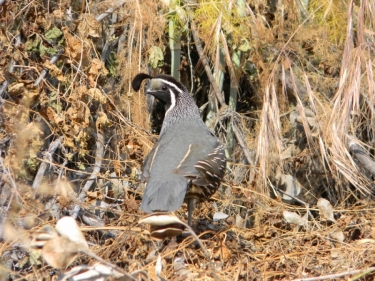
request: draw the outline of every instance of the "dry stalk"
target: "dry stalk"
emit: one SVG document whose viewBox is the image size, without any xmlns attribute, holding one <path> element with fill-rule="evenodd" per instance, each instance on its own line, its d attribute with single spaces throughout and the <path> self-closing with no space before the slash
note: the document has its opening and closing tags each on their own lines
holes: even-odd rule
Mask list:
<svg viewBox="0 0 375 281">
<path fill-rule="evenodd" d="M 98 131 L 97 132 L 95 160 L 93 171 L 87 180 L 78 198 L 78 202 L 81 203 L 85 200 L 86 196 L 86 195 L 97 176 L 99 174 L 102 163 L 104 152 L 104 144 L 105 142 L 103 134 Z M 75 220 L 77 217 L 80 209 L 80 205 L 76 204 L 73 210 L 72 216 Z"/>
<path fill-rule="evenodd" d="M 62 145 L 63 136 L 61 136 L 50 144 L 49 148 L 47 152 L 45 152 L 43 157 L 44 161 L 42 161 L 33 182 L 32 187 L 34 190 L 39 187 L 43 179 L 44 173 L 47 168 L 52 162 L 52 155 L 56 150 L 58 148 Z"/>
<path fill-rule="evenodd" d="M 347 275 L 352 275 L 360 273 L 364 273 L 366 274 L 375 271 L 375 267 L 370 267 L 366 269 L 363 269 L 351 270 L 339 273 L 327 275 L 316 277 L 305 278 L 297 279 L 292 280 L 294 281 L 310 281 L 321 280 L 325 280 L 343 277 Z M 350 280 L 354 280 L 356 279 L 352 279 Z"/>
</svg>

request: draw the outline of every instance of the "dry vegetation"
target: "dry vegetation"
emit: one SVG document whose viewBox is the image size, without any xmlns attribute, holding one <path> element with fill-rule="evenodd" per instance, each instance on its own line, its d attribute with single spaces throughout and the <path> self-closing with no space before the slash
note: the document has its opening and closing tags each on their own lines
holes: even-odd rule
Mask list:
<svg viewBox="0 0 375 281">
<path fill-rule="evenodd" d="M 375 236 L 373 195 L 375 186 L 374 150 L 375 146 L 375 2 L 370 0 L 346 1 L 311 0 L 306 8 L 303 1 L 157 1 L 149 0 L 107 1 L 43 0 L 21 1 L 0 0 L 0 208 L 0 277 L 5 280 L 62 280 L 69 278 L 84 272 L 116 280 L 328 280 L 373 280 L 375 275 Z M 139 210 L 144 184 L 138 180 L 141 163 L 155 141 L 162 122 L 163 108 L 130 89 L 130 81 L 138 72 L 173 73 L 176 69 L 182 81 L 189 87 L 202 111 L 202 116 L 227 146 L 229 163 L 225 180 L 213 199 L 195 208 L 193 229 L 199 236 L 209 256 L 190 235 L 158 242 L 151 240 L 148 226 L 138 223 L 146 215 Z M 186 205 L 175 214 L 186 222 Z M 63 216 L 72 216 L 79 223 L 60 221 Z M 229 216 L 214 222 L 213 217 L 223 213 Z M 93 266 L 99 261 L 107 267 Z"/>
</svg>

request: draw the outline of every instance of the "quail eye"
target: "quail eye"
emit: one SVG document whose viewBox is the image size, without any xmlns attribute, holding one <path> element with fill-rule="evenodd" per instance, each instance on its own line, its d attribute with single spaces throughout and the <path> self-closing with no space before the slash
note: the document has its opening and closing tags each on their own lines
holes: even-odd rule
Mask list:
<svg viewBox="0 0 375 281">
<path fill-rule="evenodd" d="M 167 86 L 163 85 L 162 88 L 162 90 L 165 90 L 163 91 L 167 90 Z"/>
</svg>

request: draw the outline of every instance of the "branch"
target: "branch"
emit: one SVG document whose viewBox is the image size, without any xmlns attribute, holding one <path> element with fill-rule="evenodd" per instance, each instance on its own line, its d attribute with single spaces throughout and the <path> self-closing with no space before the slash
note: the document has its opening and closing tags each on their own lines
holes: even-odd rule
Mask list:
<svg viewBox="0 0 375 281">
<path fill-rule="evenodd" d="M 0 88 L 0 99 L 3 93 L 7 88 L 9 84 L 9 81 L 7 80 L 5 80 Z M 15 35 L 15 41 L 14 47 L 17 48 L 21 43 L 21 37 L 19 33 L 16 37 Z M 9 69 L 9 73 L 12 73 L 14 70 L 14 66 L 15 62 L 12 58 Z M 0 5 L 4 4 L 1 1 L 0 0 Z"/>
<path fill-rule="evenodd" d="M 40 164 L 38 171 L 34 179 L 33 183 L 32 188 L 35 189 L 39 187 L 44 175 L 45 171 L 50 163 L 52 163 L 52 155 L 56 150 L 56 149 L 60 147 L 62 143 L 63 137 L 61 136 L 50 144 L 48 151 L 44 152 L 44 156 L 43 157 L 44 161 Z"/>
<path fill-rule="evenodd" d="M 342 277 L 346 275 L 351 275 L 359 273 L 370 273 L 375 270 L 375 267 L 371 267 L 367 269 L 354 270 L 350 270 L 343 272 L 335 274 L 332 274 L 323 276 L 307 278 L 296 279 L 292 281 L 308 281 L 325 280 L 332 279 Z M 352 279 L 350 280 L 354 280 L 356 279 Z"/>
<path fill-rule="evenodd" d="M 96 17 L 96 20 L 100 22 L 101 21 L 110 14 L 114 12 L 117 9 L 123 5 L 126 1 L 127 0 L 123 0 L 119 2 L 115 7 L 107 9 L 104 13 Z"/>
<path fill-rule="evenodd" d="M 97 132 L 96 149 L 95 158 L 95 162 L 93 170 L 90 176 L 87 180 L 78 198 L 78 203 L 82 203 L 85 199 L 86 198 L 86 194 L 89 190 L 100 171 L 100 167 L 102 166 L 102 161 L 104 153 L 104 137 L 98 130 Z M 80 206 L 78 204 L 74 207 L 72 216 L 75 220 L 76 219 L 80 210 Z"/>
<path fill-rule="evenodd" d="M 47 74 L 48 70 L 47 68 L 44 68 L 41 73 L 40 75 L 35 82 L 33 86 L 36 87 L 39 85 L 45 76 Z M 60 49 L 57 54 L 53 56 L 50 60 L 51 65 L 52 64 L 55 64 L 58 59 L 64 51 L 64 49 Z"/>
<path fill-rule="evenodd" d="M 214 91 L 215 95 L 219 102 L 222 107 L 223 108 L 227 107 L 223 95 L 219 92 L 215 78 L 214 78 L 212 73 L 207 59 L 203 51 L 202 44 L 197 33 L 196 29 L 197 29 L 195 24 L 193 20 L 190 18 L 191 27 L 191 31 L 194 39 L 197 50 L 209 80 L 212 87 Z M 190 15 L 191 11 L 188 7 L 187 9 Z"/>
<path fill-rule="evenodd" d="M 253 160 L 250 154 L 250 153 L 247 148 L 244 140 L 242 136 L 238 130 L 235 124 L 232 124 L 232 128 L 235 135 L 238 141 L 238 142 L 243 150 L 245 155 L 246 159 L 250 165 L 255 165 Z"/>
</svg>

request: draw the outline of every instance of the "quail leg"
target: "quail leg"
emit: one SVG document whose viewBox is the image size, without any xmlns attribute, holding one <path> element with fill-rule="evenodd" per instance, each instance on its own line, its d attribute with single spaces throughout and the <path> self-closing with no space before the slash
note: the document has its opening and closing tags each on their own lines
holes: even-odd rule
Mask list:
<svg viewBox="0 0 375 281">
<path fill-rule="evenodd" d="M 188 200 L 188 225 L 191 226 L 192 222 L 192 216 L 194 209 L 194 205 L 195 201 L 194 203 L 195 199 L 193 198 L 192 198 Z"/>
</svg>

